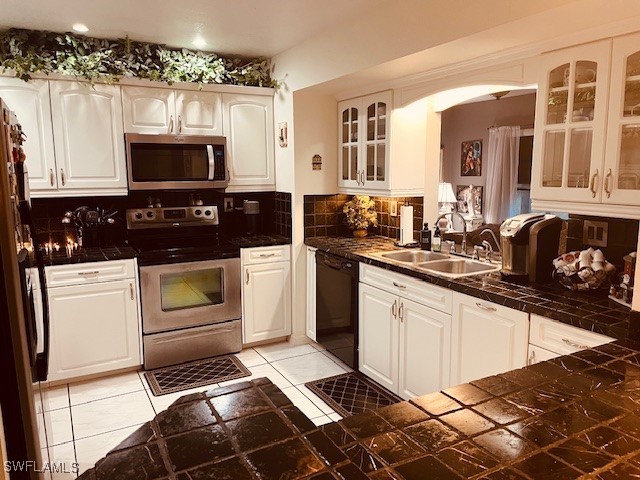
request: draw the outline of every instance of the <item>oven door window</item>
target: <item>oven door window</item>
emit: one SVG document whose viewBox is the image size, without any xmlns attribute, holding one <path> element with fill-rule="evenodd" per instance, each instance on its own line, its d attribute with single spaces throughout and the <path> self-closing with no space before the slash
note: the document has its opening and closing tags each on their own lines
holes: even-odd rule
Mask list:
<svg viewBox="0 0 640 480">
<path fill-rule="evenodd" d="M 223 267 L 177 273 L 160 275 L 161 297 L 161 307 L 164 312 L 207 306 L 218 305 L 224 303 Z"/>
<path fill-rule="evenodd" d="M 132 179 L 136 182 L 181 181 L 206 181 L 209 176 L 209 160 L 207 152 L 207 145 L 193 144 L 189 145 L 171 144 L 159 144 L 131 143 L 131 155 Z"/>
</svg>

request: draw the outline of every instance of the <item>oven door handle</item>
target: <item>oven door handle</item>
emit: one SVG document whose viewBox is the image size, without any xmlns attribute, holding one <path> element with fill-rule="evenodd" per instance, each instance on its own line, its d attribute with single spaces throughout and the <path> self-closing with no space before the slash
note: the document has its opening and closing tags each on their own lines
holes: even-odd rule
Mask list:
<svg viewBox="0 0 640 480">
<path fill-rule="evenodd" d="M 213 145 L 206 145 L 208 161 L 209 170 L 208 171 L 208 180 L 214 180 L 215 170 L 215 162 L 213 149 Z"/>
</svg>

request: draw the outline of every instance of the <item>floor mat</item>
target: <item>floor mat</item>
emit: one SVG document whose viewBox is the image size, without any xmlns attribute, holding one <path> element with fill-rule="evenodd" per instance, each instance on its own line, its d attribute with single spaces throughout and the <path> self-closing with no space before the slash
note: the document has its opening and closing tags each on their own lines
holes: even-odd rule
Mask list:
<svg viewBox="0 0 640 480">
<path fill-rule="evenodd" d="M 212 358 L 185 363 L 175 366 L 165 367 L 145 372 L 145 376 L 154 396 L 158 396 L 198 387 L 235 379 L 251 375 L 249 371 L 234 354 L 225 356 Z"/>
<path fill-rule="evenodd" d="M 309 382 L 304 384 L 343 417 L 355 415 L 369 410 L 373 410 L 402 401 L 402 399 L 376 384 L 361 374 L 356 372 L 349 373 Z"/>
</svg>

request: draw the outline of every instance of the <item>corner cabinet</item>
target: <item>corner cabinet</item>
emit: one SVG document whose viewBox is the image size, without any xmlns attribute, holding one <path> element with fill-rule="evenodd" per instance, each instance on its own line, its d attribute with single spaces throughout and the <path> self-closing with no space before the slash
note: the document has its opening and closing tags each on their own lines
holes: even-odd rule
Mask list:
<svg viewBox="0 0 640 480">
<path fill-rule="evenodd" d="M 263 247 L 242 249 L 241 257 L 243 281 L 242 296 L 242 306 L 243 318 L 242 322 L 243 336 L 243 345 L 284 337 L 290 335 L 292 326 L 291 315 L 291 282 L 290 245 L 283 246 Z"/>
<path fill-rule="evenodd" d="M 227 138 L 227 162 L 230 178 L 226 192 L 269 191 L 275 190 L 274 130 L 273 109 L 273 96 L 234 94 L 225 94 L 223 96 L 223 116 L 224 134 Z"/>
<path fill-rule="evenodd" d="M 424 171 L 425 159 L 423 151 L 419 146 L 426 138 L 426 110 L 420 111 L 423 101 L 406 107 L 393 109 L 393 94 L 390 90 L 363 97 L 338 102 L 338 189 L 340 193 L 353 194 L 369 193 L 379 195 L 422 195 L 424 191 Z M 404 156 L 407 143 L 418 148 L 408 157 Z M 392 143 L 392 135 L 397 136 L 397 140 Z"/>
</svg>

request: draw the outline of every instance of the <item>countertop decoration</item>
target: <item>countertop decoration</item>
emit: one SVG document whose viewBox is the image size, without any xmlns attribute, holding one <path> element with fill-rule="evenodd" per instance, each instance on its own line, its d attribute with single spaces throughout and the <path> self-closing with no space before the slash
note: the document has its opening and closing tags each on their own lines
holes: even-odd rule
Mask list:
<svg viewBox="0 0 640 480">
<path fill-rule="evenodd" d="M 367 230 L 370 225 L 377 226 L 378 222 L 377 217 L 377 213 L 375 209 L 375 202 L 369 196 L 363 195 L 355 195 L 352 200 L 347 201 L 343 207 L 343 211 L 346 215 L 346 223 L 353 232 L 353 236 L 360 238 L 367 236 Z"/>
<path fill-rule="evenodd" d="M 0 33 L 0 71 L 11 70 L 24 81 L 29 81 L 33 75 L 63 74 L 94 82 L 114 83 L 123 78 L 141 78 L 169 83 L 188 82 L 203 84 L 224 84 L 278 88 L 279 82 L 271 79 L 269 60 L 260 58 L 250 59 L 235 57 L 223 58 L 212 52 L 172 48 L 157 44 L 135 41 L 128 39 L 99 39 L 76 34 L 22 29 L 10 29 Z"/>
</svg>

